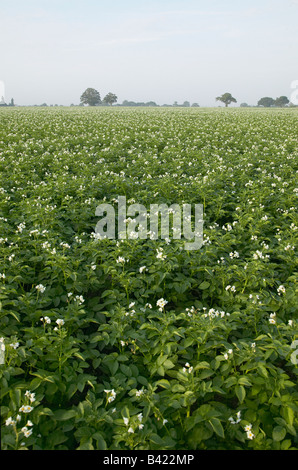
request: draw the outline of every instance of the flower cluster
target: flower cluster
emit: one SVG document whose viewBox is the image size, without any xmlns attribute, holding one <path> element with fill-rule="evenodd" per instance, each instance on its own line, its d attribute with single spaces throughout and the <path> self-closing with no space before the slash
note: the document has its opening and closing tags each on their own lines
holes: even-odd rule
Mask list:
<svg viewBox="0 0 298 470">
<path fill-rule="evenodd" d="M 190 374 L 193 372 L 193 367 L 187 362 L 183 368 L 182 370 L 185 374 L 186 372 Z"/>
<path fill-rule="evenodd" d="M 41 293 L 44 293 L 46 289 L 46 287 L 41 284 L 40 284 L 36 286 L 36 290 Z"/>
<path fill-rule="evenodd" d="M 109 403 L 113 402 L 116 398 L 116 393 L 114 389 L 110 390 L 104 390 L 104 391 L 107 395 L 107 402 Z"/>
<path fill-rule="evenodd" d="M 208 318 L 208 317 L 212 319 L 217 318 L 223 318 L 226 316 L 230 317 L 230 313 L 226 312 L 225 311 L 212 308 L 208 310 L 208 313 L 206 307 L 204 307 L 203 310 L 204 311 L 203 316 L 204 318 Z"/>
<path fill-rule="evenodd" d="M 164 254 L 163 249 L 164 248 L 159 247 L 161 248 L 156 249 L 157 254 L 156 257 L 157 259 L 164 260 L 167 258 L 167 255 Z"/>
<path fill-rule="evenodd" d="M 270 314 L 269 323 L 272 324 L 276 324 L 276 314 L 275 312 Z"/>
<path fill-rule="evenodd" d="M 236 415 L 237 417 L 235 421 L 234 419 L 232 416 L 227 420 L 233 425 L 237 424 L 241 422 L 241 411 L 238 411 Z"/>
<path fill-rule="evenodd" d="M 235 293 L 236 292 L 236 288 L 233 284 L 233 286 L 229 285 L 227 286 L 226 286 L 225 290 L 228 291 Z"/>
<path fill-rule="evenodd" d="M 127 432 L 130 434 L 134 434 L 136 429 L 142 430 L 144 428 L 144 424 L 142 424 L 143 418 L 143 414 L 141 413 L 139 413 L 136 418 L 131 421 L 129 418 L 125 417 L 123 417 L 123 421 L 125 426 L 127 426 Z"/>
<path fill-rule="evenodd" d="M 230 357 L 233 353 L 233 349 L 229 349 L 225 354 L 224 352 L 224 356 L 225 360 L 228 360 L 229 359 L 229 355 Z"/>
<path fill-rule="evenodd" d="M 247 435 L 247 438 L 251 440 L 255 438 L 255 436 L 252 431 L 252 425 L 250 424 L 248 425 L 246 425 L 244 429 Z"/>
<path fill-rule="evenodd" d="M 277 292 L 280 297 L 281 294 L 285 294 L 286 292 L 286 290 L 284 286 L 282 285 L 281 285 L 277 288 Z"/>
<path fill-rule="evenodd" d="M 167 300 L 166 302 L 166 300 L 162 298 L 158 300 L 156 305 L 159 307 L 159 311 L 163 311 L 164 308 L 168 302 Z"/>
</svg>

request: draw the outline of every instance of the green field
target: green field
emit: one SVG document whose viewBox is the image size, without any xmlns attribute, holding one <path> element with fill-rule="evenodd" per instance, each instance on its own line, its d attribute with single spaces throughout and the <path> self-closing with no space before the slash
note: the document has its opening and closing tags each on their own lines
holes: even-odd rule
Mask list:
<svg viewBox="0 0 298 470">
<path fill-rule="evenodd" d="M 297 379 L 298 347 L 297 296 L 297 211 L 298 113 L 296 109 L 195 109 L 75 108 L 16 108 L 0 110 L 0 328 L 2 449 L 58 450 L 63 449 L 183 450 L 208 449 L 297 449 L 298 399 Z M 184 240 L 96 240 L 93 235 L 98 218 L 95 214 L 96 207 L 103 202 L 117 206 L 118 196 L 126 196 L 128 204 L 204 204 L 204 244 L 199 251 L 184 250 Z"/>
</svg>

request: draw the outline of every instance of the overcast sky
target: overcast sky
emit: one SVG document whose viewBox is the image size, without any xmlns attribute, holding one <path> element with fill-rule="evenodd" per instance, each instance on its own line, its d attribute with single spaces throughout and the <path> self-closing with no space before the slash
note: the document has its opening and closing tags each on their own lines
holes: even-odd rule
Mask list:
<svg viewBox="0 0 298 470">
<path fill-rule="evenodd" d="M 88 87 L 96 88 L 103 98 L 110 91 L 116 94 L 120 103 L 126 99 L 136 101 L 155 101 L 159 104 L 188 101 L 197 102 L 202 106 L 216 106 L 215 97 L 225 92 L 231 92 L 239 102 L 254 104 L 263 96 L 291 96 L 291 83 L 298 78 L 298 0 L 93 0 L 0 0 L 0 95 L 5 83 L 5 99 L 8 103 L 12 96 L 17 104 L 79 104 L 81 93 Z"/>
</svg>

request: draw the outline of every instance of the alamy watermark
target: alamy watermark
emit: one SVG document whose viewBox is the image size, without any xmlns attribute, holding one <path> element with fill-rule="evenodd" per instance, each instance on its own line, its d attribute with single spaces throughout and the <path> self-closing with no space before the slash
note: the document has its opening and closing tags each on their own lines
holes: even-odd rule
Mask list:
<svg viewBox="0 0 298 470">
<path fill-rule="evenodd" d="M 5 84 L 1 79 L 0 81 L 0 102 L 4 102 L 5 100 Z"/>
<path fill-rule="evenodd" d="M 298 340 L 296 340 L 291 344 L 291 348 L 296 350 L 291 354 L 291 361 L 294 365 L 298 365 Z"/>
<path fill-rule="evenodd" d="M 291 89 L 295 90 L 292 92 L 290 100 L 292 104 L 297 105 L 298 105 L 298 80 L 294 80 L 291 84 Z"/>
<path fill-rule="evenodd" d="M 198 250 L 203 246 L 203 204 L 195 204 L 193 209 L 192 204 L 173 204 L 169 206 L 166 204 L 150 204 L 149 212 L 144 205 L 136 203 L 127 206 L 126 196 L 118 196 L 117 200 L 118 204 L 117 218 L 115 209 L 113 205 L 106 203 L 99 205 L 96 209 L 95 215 L 102 218 L 98 222 L 95 229 L 95 238 L 101 239 L 106 238 L 123 240 L 127 239 L 134 240 L 144 240 L 148 239 L 155 240 L 161 239 L 166 240 L 185 240 L 184 248 L 189 251 Z"/>
</svg>

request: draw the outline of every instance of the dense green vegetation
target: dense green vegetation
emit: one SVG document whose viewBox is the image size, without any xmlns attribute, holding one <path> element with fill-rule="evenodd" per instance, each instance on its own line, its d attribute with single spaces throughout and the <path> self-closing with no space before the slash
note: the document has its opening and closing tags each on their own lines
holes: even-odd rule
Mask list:
<svg viewBox="0 0 298 470">
<path fill-rule="evenodd" d="M 293 344 L 298 338 L 297 315 L 297 261 L 295 249 L 297 238 L 297 142 L 298 114 L 296 110 L 200 109 L 53 108 L 49 109 L 2 108 L 0 114 L 0 309 L 1 385 L 2 449 L 285 449 L 297 449 L 298 400 L 296 355 Z M 128 203 L 204 204 L 204 245 L 199 251 L 185 251 L 183 240 L 97 240 L 94 236 L 96 207 L 104 201 L 117 206 L 117 196 L 126 196 Z"/>
</svg>

